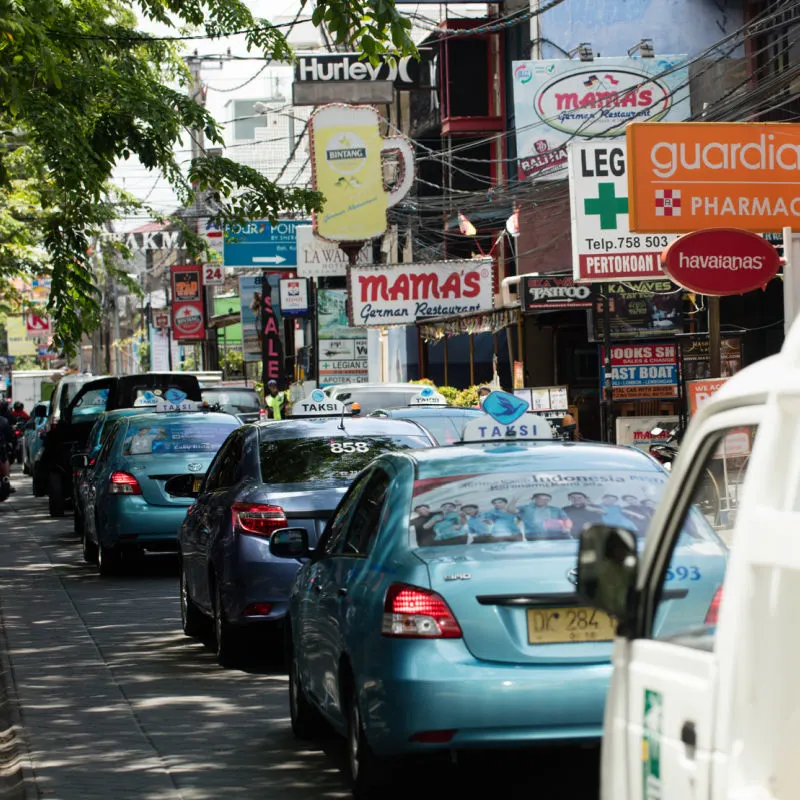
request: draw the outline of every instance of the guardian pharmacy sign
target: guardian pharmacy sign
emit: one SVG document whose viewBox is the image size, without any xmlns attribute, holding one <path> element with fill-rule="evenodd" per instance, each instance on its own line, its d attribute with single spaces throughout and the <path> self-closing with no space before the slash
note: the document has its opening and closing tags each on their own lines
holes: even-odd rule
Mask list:
<svg viewBox="0 0 800 800">
<path fill-rule="evenodd" d="M 729 227 L 758 233 L 779 232 L 785 227 L 800 228 L 800 132 L 797 125 L 789 123 L 663 123 L 656 125 L 633 123 L 626 128 L 629 159 L 628 178 L 630 197 L 630 227 L 632 231 L 646 233 L 678 233 L 713 228 Z"/>
</svg>

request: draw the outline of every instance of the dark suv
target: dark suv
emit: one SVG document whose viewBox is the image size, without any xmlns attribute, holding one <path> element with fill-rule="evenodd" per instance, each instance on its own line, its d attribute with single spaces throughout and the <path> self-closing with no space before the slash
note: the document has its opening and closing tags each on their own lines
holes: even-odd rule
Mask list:
<svg viewBox="0 0 800 800">
<path fill-rule="evenodd" d="M 151 404 L 150 395 L 161 396 L 171 389 L 182 390 L 188 400 L 200 402 L 202 398 L 199 384 L 195 376 L 172 373 L 144 373 L 133 375 L 98 378 L 85 383 L 76 391 L 66 408 L 62 411 L 59 423 L 47 432 L 40 468 L 47 476 L 47 489 L 50 516 L 62 516 L 68 503 L 72 500 L 73 485 L 71 473 L 71 456 L 85 447 L 91 429 L 100 414 L 113 410 Z"/>
</svg>

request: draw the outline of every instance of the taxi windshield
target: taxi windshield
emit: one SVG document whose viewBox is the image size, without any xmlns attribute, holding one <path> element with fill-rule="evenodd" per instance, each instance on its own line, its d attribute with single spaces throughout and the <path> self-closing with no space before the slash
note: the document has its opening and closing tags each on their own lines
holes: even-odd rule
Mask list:
<svg viewBox="0 0 800 800">
<path fill-rule="evenodd" d="M 215 453 L 238 423 L 232 419 L 231 424 L 200 421 L 166 421 L 155 424 L 135 424 L 130 427 L 123 445 L 123 455 L 129 456 L 154 454 Z"/>
<path fill-rule="evenodd" d="M 494 472 L 417 480 L 414 485 L 410 523 L 411 544 L 418 547 L 496 542 L 559 540 L 577 540 L 583 527 L 596 523 L 625 528 L 643 539 L 666 483 L 666 476 L 656 472 L 569 470 L 538 471 L 530 474 Z M 694 515 L 682 534 L 689 541 L 713 541 L 715 537 L 711 528 L 701 515 Z"/>
<path fill-rule="evenodd" d="M 351 480 L 376 457 L 384 453 L 414 448 L 429 447 L 430 443 L 426 437 L 413 435 L 357 436 L 330 436 L 322 438 L 263 440 L 260 446 L 262 480 L 266 483 L 299 483 L 313 481 L 332 481 Z"/>
<path fill-rule="evenodd" d="M 218 404 L 222 410 L 235 413 L 258 412 L 261 408 L 257 393 L 251 390 L 245 390 L 227 389 L 223 391 L 211 390 L 202 392 L 202 399 L 212 405 Z"/>
</svg>

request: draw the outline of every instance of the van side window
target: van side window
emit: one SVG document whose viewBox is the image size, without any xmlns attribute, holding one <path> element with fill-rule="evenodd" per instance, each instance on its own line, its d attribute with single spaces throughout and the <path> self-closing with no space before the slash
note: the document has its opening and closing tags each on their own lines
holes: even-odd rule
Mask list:
<svg viewBox="0 0 800 800">
<path fill-rule="evenodd" d="M 691 493 L 691 499 L 672 547 L 671 559 L 662 580 L 653 623 L 653 638 L 707 651 L 714 650 L 717 616 L 725 579 L 725 561 L 719 558 L 719 551 L 733 546 L 733 531 L 743 483 L 747 473 L 756 425 L 715 432 L 707 441 L 703 453 L 703 464 Z"/>
</svg>

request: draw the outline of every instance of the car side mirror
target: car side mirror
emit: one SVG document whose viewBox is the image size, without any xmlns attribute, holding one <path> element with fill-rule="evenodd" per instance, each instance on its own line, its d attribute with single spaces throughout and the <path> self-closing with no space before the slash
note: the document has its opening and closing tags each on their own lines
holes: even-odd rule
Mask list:
<svg viewBox="0 0 800 800">
<path fill-rule="evenodd" d="M 71 465 L 73 469 L 83 469 L 87 467 L 89 463 L 89 459 L 88 455 L 84 454 L 74 454 L 71 458 Z"/>
<path fill-rule="evenodd" d="M 39 418 L 46 418 L 48 415 L 48 410 L 47 406 L 36 406 L 34 410 L 34 417 Z"/>
<path fill-rule="evenodd" d="M 595 523 L 581 530 L 578 558 L 577 592 L 580 597 L 590 605 L 603 611 L 616 619 L 619 625 L 618 633 L 623 633 L 629 619 L 628 599 L 636 581 L 638 558 L 636 536 L 630 530 Z"/>
<path fill-rule="evenodd" d="M 311 558 L 311 550 L 309 544 L 308 532 L 303 528 L 284 528 L 274 531 L 270 539 L 269 546 L 270 554 L 278 558 L 293 559 Z"/>
<path fill-rule="evenodd" d="M 165 492 L 173 497 L 198 498 L 204 477 L 201 475 L 183 474 L 168 479 L 165 484 Z"/>
</svg>

